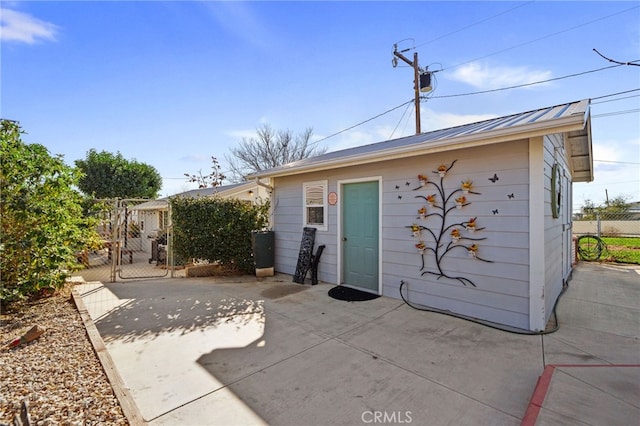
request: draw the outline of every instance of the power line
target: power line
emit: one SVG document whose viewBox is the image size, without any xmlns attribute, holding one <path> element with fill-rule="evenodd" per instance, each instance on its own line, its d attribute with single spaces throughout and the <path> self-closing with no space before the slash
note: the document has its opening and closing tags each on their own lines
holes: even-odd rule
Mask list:
<svg viewBox="0 0 640 426">
<path fill-rule="evenodd" d="M 635 88 L 637 89 L 632 89 L 607 95 L 591 98 L 592 102 L 594 100 L 606 98 L 620 95 L 635 92 L 640 91 L 640 88 Z M 640 96 L 640 95 L 635 95 L 627 97 L 598 102 L 591 103 L 596 104 L 615 101 Z"/>
<path fill-rule="evenodd" d="M 621 65 L 636 66 L 640 66 L 640 64 L 638 60 L 627 62 L 623 62 L 616 60 L 610 58 L 604 55 L 594 48 L 593 51 L 597 53 L 600 56 L 609 62 L 614 63 Z"/>
<path fill-rule="evenodd" d="M 408 103 L 407 106 L 405 110 L 399 120 L 395 127 L 391 133 L 391 136 L 390 134 L 389 139 L 393 139 L 392 138 L 395 132 L 396 131 L 403 120 L 408 111 L 410 107 L 410 106 Z"/>
<path fill-rule="evenodd" d="M 387 114 L 408 104 L 415 101 L 412 99 L 388 110 L 370 118 L 360 122 L 342 130 L 337 132 L 318 140 L 313 142 L 313 145 L 316 145 L 330 138 L 338 135 L 373 120 Z"/>
<path fill-rule="evenodd" d="M 589 185 L 589 187 L 597 187 L 610 186 L 613 184 L 617 185 L 620 184 L 630 184 L 640 182 L 640 180 L 633 180 L 631 181 L 615 181 L 615 183 L 609 182 L 600 183 L 590 182 L 575 182 L 575 184 L 582 183 Z"/>
<path fill-rule="evenodd" d="M 628 99 L 640 97 L 640 95 L 630 95 L 632 96 L 621 97 L 623 98 L 612 99 L 604 101 L 596 102 L 592 102 L 592 105 L 600 104 L 605 103 L 618 101 Z M 636 89 L 636 90 L 640 90 L 640 89 Z"/>
<path fill-rule="evenodd" d="M 444 98 L 448 98 L 473 95 L 490 93 L 495 92 L 531 86 L 560 80 L 568 78 L 575 77 L 605 70 L 622 66 L 623 65 L 612 65 L 605 67 L 596 69 L 568 75 L 545 80 L 507 87 L 475 92 L 471 92 L 459 94 L 434 96 L 423 97 L 423 99 L 427 98 L 429 99 Z"/>
<path fill-rule="evenodd" d="M 511 8 L 499 13 L 480 20 L 468 25 L 458 29 L 437 37 L 436 38 L 420 44 L 410 49 L 415 49 L 422 46 L 429 44 L 465 30 L 480 24 L 509 13 L 519 8 L 526 6 L 535 2 L 535 1 L 529 1 Z"/>
<path fill-rule="evenodd" d="M 377 115 L 353 125 L 316 141 L 312 142 L 314 146 L 328 139 L 353 129 L 359 126 L 389 113 L 413 102 L 413 100 L 410 100 Z M 505 88 L 482 92 L 476 92 L 464 94 L 438 96 L 434 96 L 422 99 L 441 98 L 459 96 L 464 96 L 490 92 L 500 90 L 504 90 L 522 87 L 523 86 L 514 86 Z M 633 89 L 592 98 L 592 99 L 601 99 L 605 98 L 633 92 L 640 91 L 640 89 Z M 628 111 L 623 111 L 594 115 L 591 117 L 601 117 L 609 115 L 613 115 L 627 113 L 637 112 L 640 110 L 626 110 Z M 558 79 L 581 75 L 585 73 L 579 73 L 570 76 L 560 77 Z M 614 66 L 611 66 L 600 69 L 601 70 L 619 66 L 618 64 Z M 622 98 L 620 99 L 613 99 L 606 102 L 621 100 L 627 98 Z M 540 82 L 536 83 L 531 83 L 528 85 L 542 83 Z M 588 72 L 594 72 L 599 70 L 593 70 Z M 406 114 L 406 109 L 403 115 Z"/>
<path fill-rule="evenodd" d="M 409 115 L 408 115 L 403 128 L 402 133 L 403 133 L 403 135 L 406 130 L 409 123 L 409 118 L 408 120 Z M 411 112 L 409 113 L 413 113 L 414 108 L 412 104 L 411 106 Z"/>
<path fill-rule="evenodd" d="M 569 75 L 552 79 L 536 82 L 485 91 L 465 93 L 461 94 L 436 96 L 422 97 L 422 100 L 428 99 L 458 97 L 506 90 L 524 87 L 577 76 L 600 71 L 621 66 L 622 65 L 614 65 L 602 68 Z M 314 146 L 328 139 L 353 129 L 361 125 L 387 114 L 413 102 L 413 100 L 410 100 L 379 114 L 318 140 L 312 143 Z M 592 100 L 602 99 L 629 93 L 640 91 L 640 89 L 631 89 L 629 90 L 600 96 L 592 98 Z M 635 110 L 627 110 L 629 111 L 624 111 L 605 114 L 594 115 L 593 117 L 635 112 Z M 598 103 L 608 102 L 620 100 L 625 98 L 613 99 L 608 101 L 596 102 Z M 394 131 L 398 128 L 399 122 Z M 406 109 L 403 115 L 406 114 Z"/>
<path fill-rule="evenodd" d="M 609 163 L 618 164 L 639 165 L 640 165 L 640 163 L 636 162 L 624 162 L 620 161 L 604 160 L 597 160 L 595 159 L 592 161 L 597 162 Z"/>
<path fill-rule="evenodd" d="M 610 116 L 621 115 L 627 114 L 640 112 L 640 109 L 631 109 L 633 110 L 616 111 L 614 112 L 604 113 L 592 115 L 593 118 L 597 118 Z"/>
<path fill-rule="evenodd" d="M 448 70 L 454 68 L 489 57 L 517 48 L 521 47 L 549 38 L 586 26 L 596 22 L 601 21 L 620 14 L 639 8 L 640 6 L 636 6 L 614 13 L 580 24 L 567 28 L 563 30 L 548 34 L 544 36 L 515 45 L 474 59 L 457 64 L 445 69 Z"/>
</svg>

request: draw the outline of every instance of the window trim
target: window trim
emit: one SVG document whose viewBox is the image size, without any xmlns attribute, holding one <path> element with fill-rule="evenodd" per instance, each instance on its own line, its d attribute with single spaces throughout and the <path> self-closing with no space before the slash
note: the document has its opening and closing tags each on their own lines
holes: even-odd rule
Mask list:
<svg viewBox="0 0 640 426">
<path fill-rule="evenodd" d="M 158 228 L 165 230 L 170 224 L 169 221 L 169 211 L 167 210 L 159 210 L 158 215 Z"/>
<path fill-rule="evenodd" d="M 328 204 L 327 200 L 328 194 L 328 180 L 317 181 L 303 182 L 302 187 L 302 194 L 303 226 L 316 228 L 319 231 L 328 231 Z M 323 224 L 321 225 L 308 223 L 308 213 L 307 208 L 311 206 L 307 206 L 307 188 L 313 186 L 322 186 L 322 204 L 314 204 L 310 207 L 322 207 L 323 211 Z"/>
</svg>

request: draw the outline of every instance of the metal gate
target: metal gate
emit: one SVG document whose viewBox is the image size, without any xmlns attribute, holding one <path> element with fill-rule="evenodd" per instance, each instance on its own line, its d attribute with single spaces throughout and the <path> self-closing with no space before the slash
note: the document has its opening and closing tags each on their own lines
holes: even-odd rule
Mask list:
<svg viewBox="0 0 640 426">
<path fill-rule="evenodd" d="M 87 281 L 114 282 L 120 280 L 173 276 L 172 260 L 171 221 L 171 213 L 170 204 L 165 200 L 131 199 L 116 199 L 112 200 L 95 200 L 89 212 L 97 219 L 97 230 L 100 240 L 82 254 L 80 260 L 85 266 L 79 273 Z"/>
</svg>

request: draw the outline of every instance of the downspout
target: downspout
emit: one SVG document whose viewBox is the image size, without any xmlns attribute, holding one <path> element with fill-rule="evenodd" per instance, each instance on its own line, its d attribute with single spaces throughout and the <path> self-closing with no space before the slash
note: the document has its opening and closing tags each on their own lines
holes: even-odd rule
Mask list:
<svg viewBox="0 0 640 426">
<path fill-rule="evenodd" d="M 273 192 L 274 188 L 270 185 L 261 182 L 260 178 L 255 178 L 255 181 L 256 185 L 266 188 L 270 194 Z"/>
<path fill-rule="evenodd" d="M 269 229 L 273 230 L 274 224 L 274 209 L 275 207 L 272 199 L 272 195 L 274 191 L 274 190 L 273 186 L 264 183 L 259 179 L 261 178 L 255 178 L 255 184 L 261 187 L 266 188 L 269 195 L 270 204 L 269 211 Z"/>
</svg>

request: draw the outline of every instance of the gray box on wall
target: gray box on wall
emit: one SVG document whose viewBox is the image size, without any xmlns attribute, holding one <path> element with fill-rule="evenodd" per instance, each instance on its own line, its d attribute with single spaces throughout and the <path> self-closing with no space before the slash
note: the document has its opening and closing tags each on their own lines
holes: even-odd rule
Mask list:
<svg viewBox="0 0 640 426">
<path fill-rule="evenodd" d="M 254 231 L 252 234 L 252 244 L 256 276 L 261 277 L 274 275 L 274 269 L 275 257 L 274 246 L 275 238 L 274 231 Z"/>
</svg>

